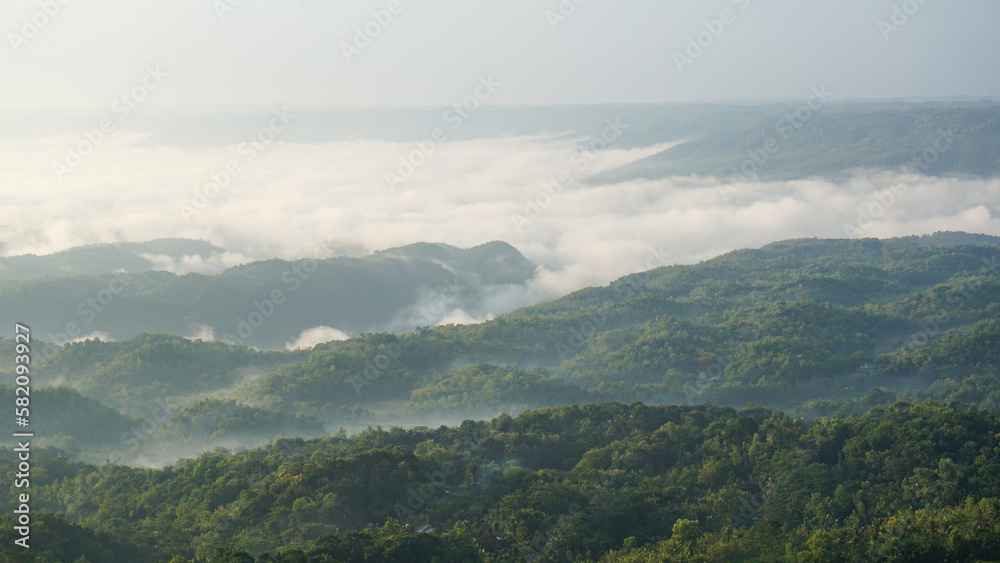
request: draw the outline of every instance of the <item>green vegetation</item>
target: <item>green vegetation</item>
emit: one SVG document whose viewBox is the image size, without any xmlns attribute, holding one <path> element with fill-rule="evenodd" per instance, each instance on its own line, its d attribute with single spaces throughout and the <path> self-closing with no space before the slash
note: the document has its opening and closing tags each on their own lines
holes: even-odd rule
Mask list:
<svg viewBox="0 0 1000 563">
<path fill-rule="evenodd" d="M 741 411 L 721 407 L 594 404 L 543 409 L 450 428 L 369 430 L 352 437 L 280 441 L 267 448 L 235 453 L 217 451 L 159 470 L 90 466 L 44 455 L 32 488 L 36 508 L 47 513 L 36 527 L 34 561 L 171 561 L 351 561 L 791 561 L 971 561 L 988 558 L 1000 545 L 1000 481 L 1000 418 L 964 405 L 898 403 L 856 417 L 835 416 L 810 424 L 752 405 Z M 0 552 L 13 557 L 10 520 L 2 526 Z M 5 454 L 1 478 L 8 483 L 14 466 Z M 417 527 L 430 518 L 435 531 L 417 534 Z"/>
<path fill-rule="evenodd" d="M 140 425 L 141 421 L 123 414 L 93 398 L 84 395 L 74 389 L 67 387 L 42 387 L 33 389 L 30 396 L 32 402 L 31 408 L 34 430 L 37 434 L 46 436 L 48 441 L 70 451 L 75 451 L 81 448 L 98 448 L 116 445 L 122 433 L 133 427 Z M 11 405 L 15 403 L 14 387 L 0 386 L 0 400 L 2 404 Z M 0 345 L 6 345 L 10 341 L 0 341 Z"/>
<path fill-rule="evenodd" d="M 176 415 L 151 434 L 149 441 L 161 446 L 165 444 L 186 443 L 200 444 L 204 443 L 223 444 L 231 440 L 244 441 L 253 436 L 271 438 L 278 436 L 318 437 L 325 434 L 323 426 L 313 418 L 299 415 L 289 415 L 242 405 L 233 401 L 223 401 L 210 399 L 191 405 Z"/>
<path fill-rule="evenodd" d="M 28 255 L 0 257 L 0 279 L 6 280 L 35 278 L 45 276 L 62 276 L 86 274 L 104 274 L 122 270 L 133 272 L 142 272 L 162 268 L 164 260 L 180 262 L 186 258 L 210 259 L 223 254 L 224 250 L 204 241 L 181 239 L 158 239 L 142 243 L 94 244 L 70 249 L 45 256 Z"/>
<path fill-rule="evenodd" d="M 660 153 L 599 176 L 594 182 L 620 181 L 637 178 L 660 178 L 693 174 L 710 175 L 729 180 L 739 170 L 748 177 L 785 180 L 819 177 L 840 177 L 852 169 L 898 170 L 910 165 L 918 172 L 939 175 L 976 175 L 988 177 L 1000 173 L 1000 108 L 996 105 L 945 107 L 900 107 L 863 109 L 857 106 L 832 104 L 819 109 L 799 128 L 791 128 L 787 117 L 794 107 L 785 105 L 735 108 L 698 115 L 697 127 L 688 127 L 689 123 L 676 123 L 687 134 L 676 139 L 684 142 Z M 922 162 L 914 167 L 914 159 L 935 146 L 945 148 L 934 162 Z M 770 138 L 777 142 L 775 151 L 765 150 Z M 752 162 L 745 173 L 741 170 L 746 161 Z"/>
<path fill-rule="evenodd" d="M 209 392 L 230 387 L 243 380 L 248 373 L 264 371 L 281 363 L 290 362 L 294 355 L 252 351 L 244 347 L 215 342 L 191 341 L 176 336 L 153 334 L 143 334 L 124 342 L 87 341 L 66 346 L 45 365 L 47 376 L 59 379 L 88 395 L 102 400 L 135 416 L 140 416 L 156 407 L 156 402 L 169 398 Z"/>
<path fill-rule="evenodd" d="M 698 265 L 668 267 L 621 279 L 607 287 L 584 290 L 550 303 L 522 309 L 481 325 L 435 327 L 400 336 L 374 335 L 322 347 L 303 360 L 266 376 L 260 386 L 243 390 L 249 403 L 292 404 L 298 409 L 318 409 L 325 405 L 363 405 L 374 401 L 410 399 L 409 413 L 483 408 L 486 415 L 499 406 L 541 406 L 604 399 L 653 402 L 711 401 L 738 407 L 750 400 L 786 408 L 845 387 L 861 391 L 887 385 L 887 374 L 925 375 L 933 378 L 972 374 L 973 365 L 953 358 L 954 367 L 942 370 L 921 360 L 918 351 L 950 330 L 961 340 L 976 322 L 996 316 L 1000 284 L 1000 248 L 969 237 L 978 244 L 948 245 L 957 235 L 944 233 L 933 237 L 880 240 L 792 241 L 731 253 Z M 512 365 L 547 367 L 547 371 L 531 373 L 499 367 Z M 981 347 L 997 341 L 995 333 L 977 335 Z M 472 371 L 454 371 L 457 366 L 480 362 Z"/>
<path fill-rule="evenodd" d="M 214 275 L 191 274 L 179 275 L 163 271 L 149 271 L 150 266 L 126 259 L 137 255 L 123 249 L 86 247 L 47 257 L 30 257 L 15 279 L 0 279 L 0 323 L 11 323 L 31 317 L 36 337 L 58 344 L 101 332 L 119 341 L 143 333 L 195 334 L 211 328 L 216 339 L 268 349 L 283 349 L 305 330 L 326 325 L 348 333 L 388 327 L 410 330 L 416 326 L 437 323 L 439 304 L 476 311 L 485 288 L 527 282 L 534 274 L 534 266 L 509 244 L 495 242 L 464 250 L 441 244 L 414 245 L 356 258 L 346 257 L 293 261 L 269 260 L 233 267 Z M 94 252 L 111 254 L 89 268 L 69 268 L 59 277 L 48 275 L 66 260 L 83 263 Z M 316 255 L 330 254 L 331 250 L 318 246 Z"/>
<path fill-rule="evenodd" d="M 303 415 L 329 428 L 358 431 L 370 424 L 435 424 L 547 406 L 602 401 L 693 404 L 707 401 L 739 408 L 750 401 L 790 411 L 816 399 L 827 403 L 806 412 L 832 412 L 841 401 L 859 400 L 870 390 L 883 388 L 896 399 L 948 398 L 949 394 L 916 394 L 918 388 L 962 383 L 972 375 L 979 389 L 996 364 L 998 299 L 1000 295 L 1000 249 L 993 238 L 941 232 L 932 236 L 884 240 L 805 240 L 774 243 L 758 250 L 739 250 L 696 265 L 667 267 L 623 278 L 606 287 L 586 289 L 549 303 L 521 309 L 480 325 L 424 327 L 407 334 L 369 334 L 296 352 L 262 352 L 242 346 L 147 333 L 121 342 L 88 341 L 65 346 L 40 365 L 47 378 L 139 421 L 147 430 L 132 432 L 137 423 L 109 420 L 97 427 L 62 424 L 42 440 L 75 450 L 77 442 L 93 451 L 79 459 L 102 460 L 121 447 L 121 435 L 135 455 L 155 449 L 152 433 L 183 409 L 206 400 L 221 400 L 241 414 L 204 418 L 198 437 L 174 436 L 169 441 L 191 454 L 225 435 L 224 444 L 252 446 L 274 436 L 292 435 L 284 426 L 272 433 L 233 435 L 223 419 Z M 397 251 L 435 260 L 448 251 L 436 245 L 417 245 Z"/>
<path fill-rule="evenodd" d="M 38 422 L 32 470 L 35 551 L 14 551 L 11 521 L 0 522 L 0 553 L 11 561 L 170 562 L 581 561 L 749 561 L 799 563 L 827 561 L 982 561 L 994 556 L 998 546 L 1000 490 L 1000 239 L 954 233 L 886 240 L 799 240 L 730 253 L 697 265 L 660 268 L 470 326 L 422 327 L 410 334 L 373 333 L 296 352 L 264 352 L 243 346 L 146 333 L 120 342 L 89 341 L 67 345 L 34 366 L 33 414 Z M 15 456 L 0 451 L 4 498 L 14 499 Z M 433 260 L 441 248 L 417 245 L 405 250 Z M 10 340 L 3 340 L 0 355 L 11 366 Z"/>
<path fill-rule="evenodd" d="M 456 410 L 460 415 L 490 411 L 497 413 L 522 410 L 526 407 L 556 404 L 568 404 L 583 401 L 591 397 L 578 387 L 551 376 L 542 369 L 522 370 L 516 366 L 509 368 L 479 363 L 447 374 L 436 374 L 430 377 L 418 388 L 413 391 L 409 408 L 415 412 L 431 412 L 449 414 Z"/>
</svg>

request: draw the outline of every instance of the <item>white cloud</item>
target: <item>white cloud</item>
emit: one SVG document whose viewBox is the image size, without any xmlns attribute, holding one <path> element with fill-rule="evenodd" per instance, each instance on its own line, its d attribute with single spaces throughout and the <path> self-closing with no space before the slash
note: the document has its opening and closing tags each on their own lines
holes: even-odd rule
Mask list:
<svg viewBox="0 0 1000 563">
<path fill-rule="evenodd" d="M 320 240 L 332 240 L 354 249 L 381 249 L 419 241 L 446 242 L 463 248 L 495 240 L 508 241 L 541 266 L 537 277 L 528 288 L 497 290 L 493 304 L 468 313 L 474 320 L 591 285 L 602 284 L 653 265 L 696 262 L 736 248 L 757 247 L 776 240 L 800 237 L 846 237 L 845 225 L 857 223 L 862 210 L 873 205 L 876 192 L 906 186 L 890 205 L 862 229 L 863 236 L 889 237 L 945 230 L 962 230 L 1000 235 L 1000 179 L 941 179 L 900 172 L 860 171 L 841 183 L 818 179 L 784 182 L 754 182 L 724 187 L 715 178 L 685 177 L 592 186 L 570 185 L 551 198 L 544 186 L 565 171 L 582 180 L 585 176 L 570 159 L 580 144 L 571 140 L 543 136 L 488 138 L 443 144 L 407 182 L 392 192 L 383 178 L 415 144 L 365 140 L 312 144 L 275 144 L 262 153 L 189 223 L 179 211 L 210 179 L 211 174 L 239 155 L 234 145 L 186 150 L 138 144 L 145 137 L 123 135 L 105 144 L 60 184 L 51 174 L 50 161 L 60 156 L 68 138 L 33 139 L 25 143 L 0 138 L 0 150 L 11 164 L 0 169 L 0 185 L 10 186 L 0 206 L 0 223 L 9 254 L 46 253 L 85 243 L 147 240 L 162 237 L 205 238 L 230 253 L 207 259 L 160 260 L 174 272 L 213 271 L 248 260 L 276 257 L 293 258 L 314 254 Z M 612 144 L 593 164 L 588 173 L 640 158 L 658 149 L 618 149 Z M 667 257 L 655 258 L 654 249 Z"/>
<path fill-rule="evenodd" d="M 105 342 L 114 342 L 114 338 L 113 340 L 107 332 L 100 331 L 96 331 L 89 334 L 81 336 L 75 339 L 69 341 L 69 343 L 75 343 L 84 342 L 90 340 L 97 340 Z"/>
<path fill-rule="evenodd" d="M 188 330 L 184 335 L 184 338 L 191 340 L 214 341 L 216 340 L 212 327 L 199 323 L 192 323 Z"/>
<path fill-rule="evenodd" d="M 254 258 L 238 253 L 224 252 L 213 254 L 209 256 L 191 255 L 185 255 L 178 258 L 172 256 L 143 253 L 139 256 L 151 262 L 154 270 L 167 271 L 179 275 L 183 275 L 194 272 L 205 274 L 211 274 L 218 273 L 230 267 L 251 262 Z"/>
<path fill-rule="evenodd" d="M 310 349 L 319 344 L 334 341 L 342 341 L 351 338 L 351 335 L 334 328 L 324 326 L 320 326 L 303 331 L 295 341 L 286 344 L 286 350 Z"/>
<path fill-rule="evenodd" d="M 482 323 L 492 319 L 493 315 L 488 315 L 481 317 L 476 317 L 460 309 L 459 310 L 451 311 L 440 320 L 439 325 L 447 325 L 452 324 L 461 325 Z"/>
</svg>

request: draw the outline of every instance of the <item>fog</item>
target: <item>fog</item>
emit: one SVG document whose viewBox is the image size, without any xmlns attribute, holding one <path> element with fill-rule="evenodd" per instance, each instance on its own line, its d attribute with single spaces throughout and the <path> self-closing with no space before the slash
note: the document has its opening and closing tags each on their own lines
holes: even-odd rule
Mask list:
<svg viewBox="0 0 1000 563">
<path fill-rule="evenodd" d="M 44 254 L 87 243 L 137 241 L 166 237 L 205 239 L 228 251 L 212 259 L 160 260 L 165 270 L 214 272 L 237 263 L 276 257 L 288 259 L 322 255 L 320 243 L 327 239 L 350 255 L 423 241 L 468 247 L 495 240 L 508 241 L 540 267 L 530 287 L 498 288 L 488 309 L 452 319 L 469 322 L 486 313 L 500 314 L 508 309 L 665 264 L 694 263 L 728 251 L 795 237 L 899 236 L 952 229 L 1000 235 L 1000 179 L 933 178 L 906 171 L 857 170 L 841 182 L 819 179 L 782 182 L 741 182 L 694 176 L 593 185 L 585 179 L 664 150 L 670 144 L 601 143 L 591 153 L 592 139 L 574 132 L 515 136 L 495 136 L 441 143 L 421 160 L 413 156 L 418 143 L 362 139 L 315 143 L 265 142 L 252 161 L 244 161 L 239 144 L 184 148 L 147 143 L 150 134 L 121 133 L 109 137 L 59 182 L 51 164 L 81 139 L 79 135 L 0 140 L 0 151 L 9 165 L 0 169 L 0 185 L 12 186 L 0 208 L 5 255 Z M 405 180 L 390 187 L 385 174 L 399 174 L 400 158 L 422 161 Z M 231 161 L 239 161 L 241 170 L 227 181 L 217 180 Z M 304 334 L 295 347 L 313 340 Z M 192 336 L 204 332 L 203 327 L 192 327 Z"/>
<path fill-rule="evenodd" d="M 351 335 L 334 328 L 324 326 L 320 326 L 303 331 L 296 340 L 287 343 L 286 350 L 293 350 L 310 349 L 319 344 L 334 341 L 340 341 L 349 339 Z M 214 335 L 211 333 L 207 333 L 200 339 L 207 340 L 212 340 Z"/>
</svg>

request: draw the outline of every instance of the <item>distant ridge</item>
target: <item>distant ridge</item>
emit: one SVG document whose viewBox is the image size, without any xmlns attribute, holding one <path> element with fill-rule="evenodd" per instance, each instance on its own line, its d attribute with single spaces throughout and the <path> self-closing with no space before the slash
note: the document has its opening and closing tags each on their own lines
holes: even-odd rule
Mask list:
<svg viewBox="0 0 1000 563">
<path fill-rule="evenodd" d="M 897 240 L 912 240 L 922 244 L 936 246 L 971 245 L 974 246 L 987 246 L 1000 245 L 1000 237 L 982 234 L 974 234 L 962 232 L 950 231 L 941 231 L 928 235 L 901 237 Z"/>
<path fill-rule="evenodd" d="M 150 242 L 80 247 L 41 257 L 31 255 L 0 259 L 0 323 L 31 317 L 40 339 L 57 343 L 92 336 L 119 340 L 149 331 L 226 341 L 277 350 L 298 341 L 304 332 L 319 328 L 325 334 L 412 330 L 419 326 L 433 326 L 451 317 L 463 321 L 502 314 L 490 300 L 509 287 L 524 284 L 534 277 L 535 266 L 508 243 L 492 242 L 466 250 L 443 244 L 419 243 L 359 257 L 340 257 L 290 261 L 275 259 L 251 262 L 225 268 L 221 260 L 213 261 L 219 272 L 178 274 L 164 270 L 161 263 L 190 256 L 219 257 L 225 251 L 204 241 L 165 239 Z"/>
<path fill-rule="evenodd" d="M 418 243 L 373 253 L 372 257 L 387 257 L 421 259 L 433 261 L 442 264 L 450 270 L 479 270 L 480 281 L 487 283 L 520 283 L 533 275 L 535 266 L 510 244 L 500 241 L 493 241 L 468 249 L 462 249 L 442 243 Z"/>
<path fill-rule="evenodd" d="M 47 255 L 30 254 L 0 258 L 0 279 L 25 279 L 44 276 L 59 276 L 108 273 L 121 270 L 133 272 L 143 272 L 158 269 L 161 264 L 151 258 L 155 256 L 175 261 L 188 257 L 208 258 L 222 254 L 224 250 L 206 241 L 177 238 L 163 238 L 140 243 L 99 243 L 75 247 Z"/>
<path fill-rule="evenodd" d="M 837 179 L 858 169 L 875 170 L 911 170 L 929 175 L 991 177 L 1000 174 L 1000 106 L 994 103 L 952 104 L 942 102 L 920 105 L 830 102 L 829 106 L 809 111 L 805 119 L 795 118 L 790 105 L 778 104 L 739 108 L 720 108 L 695 114 L 686 122 L 678 121 L 673 128 L 683 142 L 659 153 L 593 177 L 588 182 L 596 184 L 691 175 L 714 176 L 724 181 L 769 180 L 792 180 L 813 177 Z M 914 159 L 934 149 L 933 157 L 914 165 Z"/>
</svg>

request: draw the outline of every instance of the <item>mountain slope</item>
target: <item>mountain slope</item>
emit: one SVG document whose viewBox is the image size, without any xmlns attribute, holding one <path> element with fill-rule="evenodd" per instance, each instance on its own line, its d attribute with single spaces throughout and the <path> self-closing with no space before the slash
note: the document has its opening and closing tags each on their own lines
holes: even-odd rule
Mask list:
<svg viewBox="0 0 1000 563">
<path fill-rule="evenodd" d="M 41 373 L 133 416 L 147 417 L 161 399 L 177 410 L 212 397 L 265 411 L 310 416 L 332 428 L 369 424 L 429 424 L 534 407 L 601 400 L 744 405 L 749 401 L 792 410 L 816 399 L 856 401 L 877 390 L 882 402 L 916 392 L 922 397 L 946 397 L 982 390 L 984 400 L 1000 389 L 1000 368 L 986 349 L 1000 347 L 994 325 L 1000 311 L 1000 238 L 941 232 L 933 236 L 880 240 L 791 240 L 729 253 L 699 264 L 665 267 L 623 278 L 605 287 L 589 288 L 548 303 L 520 309 L 481 324 L 422 327 L 408 334 L 371 333 L 297 352 L 259 352 L 242 346 L 147 334 L 119 342 L 86 342 L 65 346 L 35 368 Z M 381 257 L 394 265 L 448 256 L 448 249 L 420 246 L 402 251 L 421 254 L 424 258 Z M 250 278 L 243 269 L 230 273 L 243 284 Z M 802 412 L 820 412 L 815 404 Z"/>
<path fill-rule="evenodd" d="M 9 323 L 30 320 L 37 336 L 55 344 L 102 333 L 108 338 L 123 339 L 145 332 L 160 332 L 192 336 L 206 335 L 236 343 L 274 349 L 296 341 L 304 331 L 322 326 L 348 333 L 385 330 L 409 330 L 421 325 L 433 325 L 456 311 L 485 316 L 493 313 L 487 298 L 508 286 L 526 283 L 534 274 L 534 266 L 510 245 L 496 242 L 465 250 L 443 245 L 427 245 L 391 250 L 360 258 L 345 257 L 297 261 L 271 260 L 232 267 L 216 275 L 189 274 L 181 276 L 161 271 L 126 272 L 0 281 L 0 322 Z M 70 255 L 86 256 L 91 250 L 81 250 Z M 103 246 L 97 252 L 112 252 Z"/>
<path fill-rule="evenodd" d="M 996 315 L 996 302 L 1000 297 L 1000 245 L 997 240 L 946 233 L 926 238 L 785 241 L 754 250 L 736 251 L 696 265 L 667 267 L 623 278 L 606 287 L 586 289 L 548 303 L 525 308 L 478 325 L 435 327 L 404 335 L 374 335 L 318 347 L 309 358 L 268 374 L 243 389 L 250 401 L 285 408 L 307 409 L 410 398 L 421 411 L 428 401 L 442 406 L 441 374 L 478 362 L 500 366 L 541 366 L 592 394 L 579 397 L 672 402 L 709 399 L 737 405 L 749 400 L 778 402 L 836 392 L 833 386 L 868 387 L 888 384 L 883 375 L 863 371 L 888 353 L 913 346 L 932 316 L 949 315 L 930 338 Z M 459 406 L 524 403 L 525 384 L 541 397 L 550 396 L 548 374 L 528 377 L 506 397 L 487 397 L 487 385 L 465 383 L 475 378 L 454 380 L 462 392 L 448 400 Z M 484 366 L 478 371 L 508 378 L 507 372 Z M 948 245 L 965 239 L 975 244 Z"/>
<path fill-rule="evenodd" d="M 855 169 L 896 170 L 912 165 L 915 171 L 936 175 L 972 175 L 986 177 L 1000 174 L 1000 106 L 948 108 L 942 107 L 916 107 L 900 110 L 857 111 L 847 104 L 829 106 L 795 115 L 796 106 L 765 106 L 742 109 L 736 116 L 709 114 L 698 131 L 692 131 L 685 142 L 655 155 L 595 177 L 591 181 L 597 183 L 622 181 L 636 178 L 657 179 L 669 176 L 710 175 L 725 179 L 746 180 L 750 178 L 789 180 L 815 177 L 836 178 Z"/>
<path fill-rule="evenodd" d="M 161 269 L 165 266 L 193 259 L 209 260 L 222 254 L 224 250 L 204 241 L 181 239 L 160 239 L 141 243 L 96 244 L 73 248 L 45 256 L 28 255 L 0 257 L 0 280 L 28 279 L 46 276 L 64 276 L 88 274 L 106 274 L 117 271 L 142 272 Z"/>
</svg>

